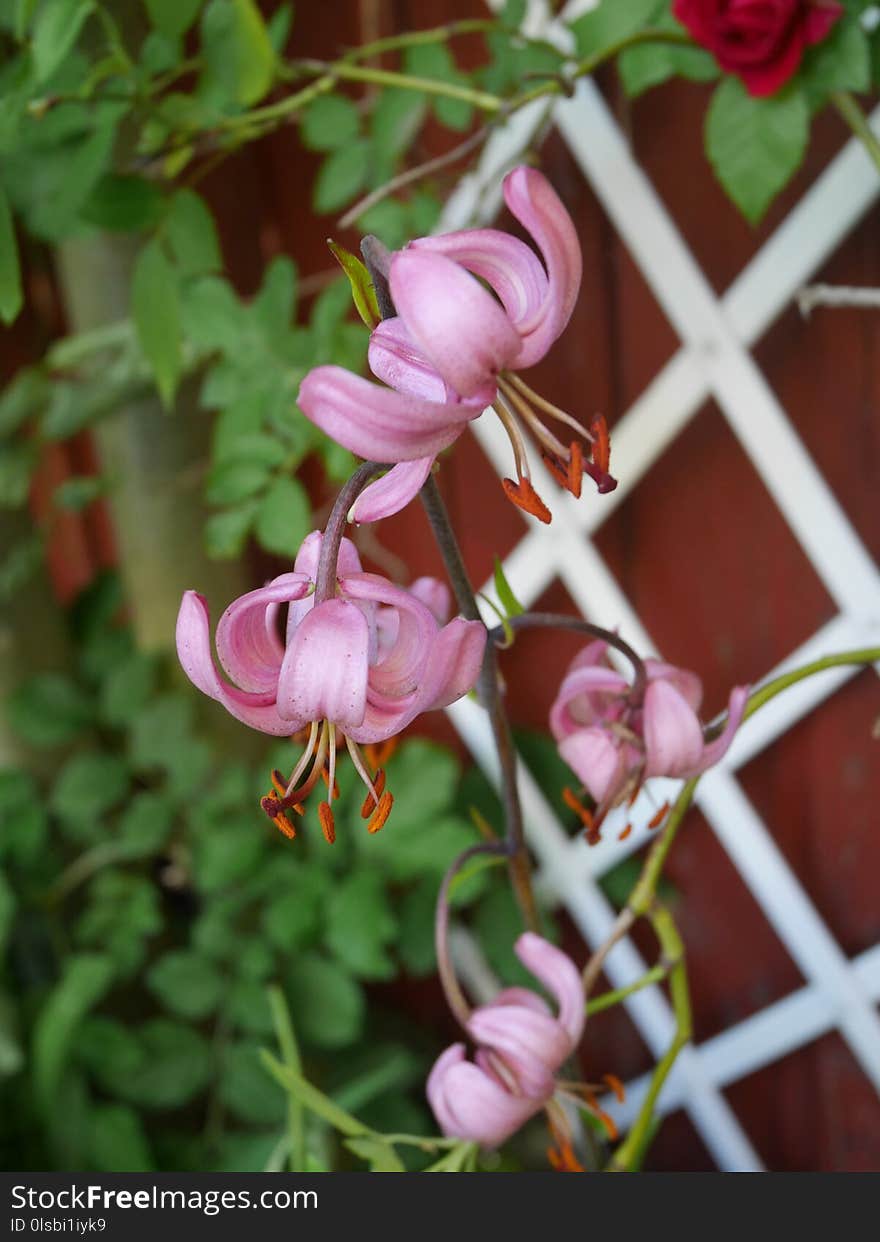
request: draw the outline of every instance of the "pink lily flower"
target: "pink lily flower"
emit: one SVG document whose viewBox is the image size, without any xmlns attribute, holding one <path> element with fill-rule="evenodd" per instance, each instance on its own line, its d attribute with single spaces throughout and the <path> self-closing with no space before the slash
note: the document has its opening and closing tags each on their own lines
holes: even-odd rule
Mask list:
<svg viewBox="0 0 880 1242">
<path fill-rule="evenodd" d="M 532 990 L 516 987 L 505 989 L 490 1003 L 472 1011 L 466 1029 L 477 1046 L 473 1061 L 467 1060 L 464 1043 L 456 1043 L 443 1052 L 433 1066 L 426 1084 L 427 1097 L 444 1135 L 472 1141 L 491 1149 L 499 1146 L 542 1109 L 548 1109 L 555 1138 L 563 1145 L 567 1128 L 562 1110 L 553 1098 L 557 1091 L 556 1072 L 577 1048 L 582 1036 L 586 1014 L 581 977 L 575 965 L 562 951 L 534 933 L 526 932 L 516 941 L 515 950 L 522 963 L 553 995 L 559 1008 L 555 1018 L 545 1000 Z"/>
<path fill-rule="evenodd" d="M 337 794 L 335 776 L 338 734 L 343 736 L 353 764 L 368 790 L 363 813 L 370 831 L 377 831 L 386 820 L 392 804 L 381 770 L 371 777 L 359 745 L 373 746 L 391 739 L 423 712 L 448 705 L 467 693 L 477 681 L 487 635 L 482 623 L 456 618 L 444 625 L 449 609 L 449 593 L 441 583 L 422 578 L 408 591 L 362 569 L 357 550 L 347 538 L 342 541 L 337 564 L 337 595 L 315 606 L 313 592 L 323 535 L 315 530 L 303 541 L 292 571 L 235 600 L 220 618 L 214 639 L 222 673 L 213 659 L 207 603 L 195 590 L 184 593 L 177 622 L 176 641 L 180 663 L 193 684 L 244 723 L 267 734 L 290 736 L 308 727 L 307 745 L 288 780 L 273 772 L 274 793 L 263 799 L 263 808 L 287 836 L 295 835 L 285 811 L 297 809 L 322 776 L 328 787 L 327 800 L 318 807 L 321 824 L 328 839 L 335 837 L 331 804 Z M 278 628 L 279 609 L 287 604 L 286 637 L 282 643 Z"/>
<path fill-rule="evenodd" d="M 698 713 L 702 698 L 702 683 L 694 673 L 657 660 L 645 660 L 646 686 L 642 700 L 634 702 L 630 685 L 624 677 L 605 662 L 606 644 L 599 641 L 590 644 L 573 659 L 550 712 L 550 726 L 561 756 L 574 771 L 599 808 L 594 814 L 567 798 L 585 821 L 590 841 L 598 840 L 598 830 L 608 809 L 627 798 L 634 798 L 645 779 L 656 776 L 693 778 L 717 763 L 726 753 L 743 718 L 750 687 L 738 686 L 731 691 L 724 730 L 711 741 L 706 741 Z"/>
<path fill-rule="evenodd" d="M 534 237 L 544 262 L 520 239 L 496 229 L 476 229 L 417 239 L 390 258 L 389 287 L 398 315 L 379 324 L 372 334 L 368 358 L 372 373 L 389 387 L 381 388 L 338 367 L 321 366 L 305 376 L 297 401 L 306 416 L 344 446 L 364 457 L 396 464 L 387 476 L 365 489 L 352 510 L 355 521 L 370 521 L 397 511 L 412 499 L 424 482 L 438 452 L 450 445 L 490 405 L 503 423 L 513 449 L 518 481 L 504 479 L 504 491 L 513 502 L 547 523 L 552 516 L 531 485 L 527 452 L 521 426 L 524 422 L 541 445 L 543 458 L 559 483 L 579 497 L 583 472 L 593 477 L 602 492 L 617 485 L 608 473 L 609 445 L 604 419 L 594 420 L 592 431 L 530 389 L 511 369 L 530 367 L 542 359 L 567 325 L 578 294 L 583 266 L 574 224 L 547 179 L 536 170 L 521 165 L 504 178 L 504 196 L 509 209 Z M 566 445 L 544 425 L 540 413 L 567 425 L 578 437 Z"/>
</svg>

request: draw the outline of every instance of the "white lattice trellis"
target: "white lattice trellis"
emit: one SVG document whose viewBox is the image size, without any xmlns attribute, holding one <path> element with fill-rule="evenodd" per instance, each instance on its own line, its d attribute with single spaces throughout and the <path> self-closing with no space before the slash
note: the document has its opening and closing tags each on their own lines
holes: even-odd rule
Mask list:
<svg viewBox="0 0 880 1242">
<path fill-rule="evenodd" d="M 599 505 L 582 505 L 556 492 L 552 530 L 533 523 L 505 562 L 505 573 L 527 607 L 558 575 L 584 615 L 619 628 L 641 650 L 652 650 L 650 638 L 589 538 L 708 399 L 713 397 L 839 612 L 771 674 L 835 651 L 880 642 L 880 575 L 809 455 L 749 350 L 880 194 L 880 179 L 858 143 L 850 141 L 722 297 L 717 299 L 591 80 L 579 82 L 574 98 L 534 104 L 516 115 L 492 137 L 476 172 L 466 178 L 446 209 L 442 230 L 491 219 L 498 207 L 500 177 L 546 123 L 556 126 L 681 340 L 679 349 L 614 429 L 615 470 L 621 485 Z M 762 1163 L 721 1089 L 836 1027 L 878 1093 L 880 1089 L 880 944 L 848 961 L 736 780 L 737 770 L 826 699 L 854 673 L 839 668 L 794 687 L 746 724 L 723 764 L 702 779 L 696 797 L 707 821 L 806 980 L 805 986 L 707 1041 L 684 1050 L 659 1099 L 661 1113 L 684 1106 L 720 1169 L 761 1170 Z M 540 865 L 538 882 L 545 897 L 565 907 L 591 947 L 605 940 L 615 916 L 594 880 L 646 841 L 644 826 L 620 843 L 610 821 L 606 840 L 594 849 L 568 836 L 527 771 L 520 784 L 529 843 Z M 627 1009 L 655 1057 L 663 1054 L 673 1035 L 673 1016 L 661 990 L 653 986 L 628 998 Z M 472 702 L 463 700 L 448 711 L 479 765 L 495 780 L 495 759 L 485 715 Z M 647 969 L 633 944 L 625 939 L 610 953 L 605 970 L 614 987 L 627 986 Z M 509 447 L 496 419 L 480 419 L 472 427 L 493 465 L 506 473 Z M 530 4 L 526 28 L 564 44 L 565 27 L 547 21 L 542 2 Z M 624 1126 L 633 1118 L 648 1085 L 645 1079 L 629 1084 L 625 1106 L 609 1105 Z M 631 816 L 637 826 L 649 820 L 655 803 L 639 800 Z M 674 798 L 679 783 L 655 781 L 655 799 Z M 538 492 L 554 489 L 540 467 L 534 471 Z M 785 471 L 767 469 L 773 461 L 786 461 Z M 880 133 L 880 108 L 871 121 Z"/>
</svg>

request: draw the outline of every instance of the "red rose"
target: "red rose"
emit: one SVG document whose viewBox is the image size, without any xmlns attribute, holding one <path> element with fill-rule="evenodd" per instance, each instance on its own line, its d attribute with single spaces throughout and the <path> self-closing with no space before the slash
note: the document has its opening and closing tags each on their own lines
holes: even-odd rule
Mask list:
<svg viewBox="0 0 880 1242">
<path fill-rule="evenodd" d="M 754 96 L 768 96 L 780 89 L 797 70 L 806 47 L 823 41 L 844 10 L 839 4 L 827 0 L 673 0 L 674 16 L 687 27 L 694 40 L 712 52 L 722 69 L 740 77 L 749 93 Z"/>
</svg>

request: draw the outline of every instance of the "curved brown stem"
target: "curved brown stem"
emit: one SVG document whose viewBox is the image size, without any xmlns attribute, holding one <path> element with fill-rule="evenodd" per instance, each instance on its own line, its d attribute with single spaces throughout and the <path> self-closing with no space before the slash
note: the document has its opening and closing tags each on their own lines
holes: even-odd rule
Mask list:
<svg viewBox="0 0 880 1242">
<path fill-rule="evenodd" d="M 507 628 L 515 630 L 535 628 L 566 629 L 588 635 L 604 642 L 622 653 L 632 665 L 634 674 L 631 696 L 634 701 L 640 701 L 644 693 L 647 676 L 644 662 L 631 646 L 615 632 L 578 618 L 552 613 L 527 612 L 507 619 Z M 505 627 L 499 626 L 490 631 L 490 637 L 494 643 L 503 645 L 506 641 Z"/>
<path fill-rule="evenodd" d="M 435 948 L 439 975 L 449 1007 L 465 1031 L 470 1015 L 470 1007 L 460 986 L 451 961 L 448 944 L 448 929 L 450 909 L 449 899 L 451 886 L 463 868 L 471 859 L 483 855 L 502 857 L 510 853 L 507 842 L 484 842 L 468 848 L 454 860 L 444 877 L 438 896 L 435 918 Z"/>
<path fill-rule="evenodd" d="M 336 498 L 324 531 L 316 576 L 315 601 L 316 605 L 334 597 L 336 589 L 338 556 L 350 509 L 357 498 L 374 476 L 387 467 L 382 464 L 368 461 L 361 464 L 346 482 Z"/>
</svg>

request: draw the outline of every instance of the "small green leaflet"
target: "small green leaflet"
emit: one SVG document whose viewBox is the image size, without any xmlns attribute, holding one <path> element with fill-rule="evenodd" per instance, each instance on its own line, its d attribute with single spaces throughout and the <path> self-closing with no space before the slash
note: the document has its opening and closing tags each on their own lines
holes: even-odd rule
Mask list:
<svg viewBox="0 0 880 1242">
<path fill-rule="evenodd" d="M 22 304 L 22 288 L 17 245 L 12 216 L 5 193 L 0 186 L 0 317 L 7 324 L 12 323 L 17 316 Z"/>
<path fill-rule="evenodd" d="M 170 407 L 180 374 L 181 363 L 180 344 L 180 310 L 177 278 L 158 241 L 153 240 L 142 250 L 135 267 L 132 285 L 132 302 L 133 316 L 139 340 L 145 356 L 152 368 L 163 404 Z"/>
<path fill-rule="evenodd" d="M 349 281 L 355 306 L 364 324 L 371 330 L 377 325 L 381 318 L 375 293 L 369 273 L 363 262 L 352 253 L 332 240 L 327 238 L 328 247 L 342 268 Z"/>
<path fill-rule="evenodd" d="M 494 565 L 494 583 L 497 594 L 507 617 L 521 615 L 525 610 L 516 597 L 505 576 L 501 560 L 496 555 Z"/>
</svg>

